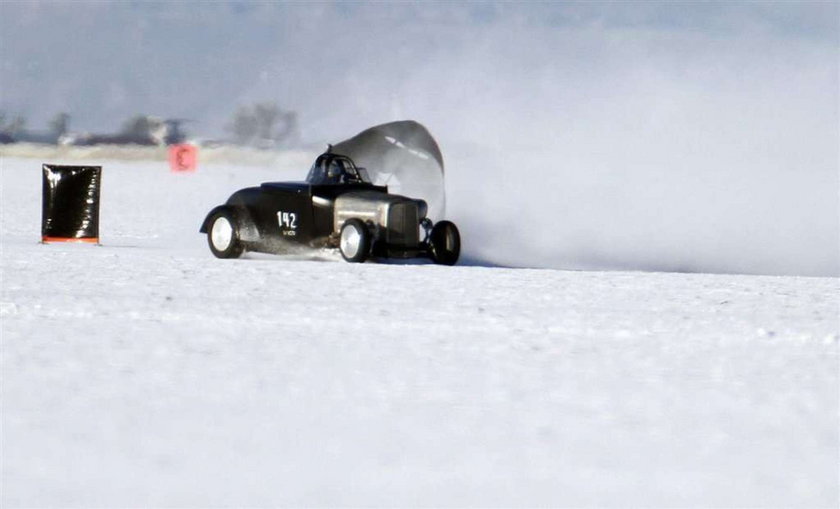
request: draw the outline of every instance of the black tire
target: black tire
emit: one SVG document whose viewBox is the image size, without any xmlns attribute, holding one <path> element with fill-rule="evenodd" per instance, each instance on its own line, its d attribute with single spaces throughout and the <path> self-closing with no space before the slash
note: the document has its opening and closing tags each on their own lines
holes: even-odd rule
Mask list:
<svg viewBox="0 0 840 509">
<path fill-rule="evenodd" d="M 217 258 L 237 258 L 241 256 L 244 251 L 244 247 L 239 239 L 237 223 L 232 213 L 227 210 L 220 210 L 213 215 L 208 222 L 207 233 L 208 244 L 211 251 Z"/>
<path fill-rule="evenodd" d="M 460 234 L 455 224 L 449 221 L 440 221 L 434 225 L 431 232 L 429 242 L 430 255 L 432 259 L 436 264 L 449 265 L 456 265 L 460 254 Z"/>
<path fill-rule="evenodd" d="M 340 232 L 339 247 L 342 256 L 347 262 L 356 263 L 364 262 L 368 257 L 370 253 L 371 243 L 371 235 L 366 225 L 360 220 L 356 218 L 348 219 L 343 225 Z"/>
</svg>

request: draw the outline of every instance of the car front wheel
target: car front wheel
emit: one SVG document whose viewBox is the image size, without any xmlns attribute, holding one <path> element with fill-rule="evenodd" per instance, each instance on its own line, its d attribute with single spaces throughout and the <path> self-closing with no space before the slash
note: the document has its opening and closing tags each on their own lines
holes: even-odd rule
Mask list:
<svg viewBox="0 0 840 509">
<path fill-rule="evenodd" d="M 340 233 L 340 238 L 339 249 L 343 258 L 347 261 L 353 263 L 360 263 L 365 261 L 369 255 L 371 243 L 371 235 L 366 225 L 359 219 L 353 218 L 345 222 L 342 227 Z"/>
<path fill-rule="evenodd" d="M 244 248 L 239 240 L 235 220 L 230 212 L 225 210 L 222 210 L 213 215 L 209 222 L 209 226 L 207 232 L 208 244 L 211 251 L 217 258 L 236 258 L 242 255 Z"/>
</svg>

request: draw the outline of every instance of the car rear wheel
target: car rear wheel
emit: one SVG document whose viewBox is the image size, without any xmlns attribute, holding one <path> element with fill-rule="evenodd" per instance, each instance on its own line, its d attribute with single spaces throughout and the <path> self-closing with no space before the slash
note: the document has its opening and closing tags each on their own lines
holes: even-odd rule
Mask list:
<svg viewBox="0 0 840 509">
<path fill-rule="evenodd" d="M 447 265 L 454 265 L 458 260 L 460 253 L 460 234 L 455 224 L 449 221 L 440 221 L 434 225 L 431 232 L 429 241 L 430 254 L 433 261 L 438 264 Z"/>
<path fill-rule="evenodd" d="M 365 261 L 369 257 L 371 242 L 371 235 L 366 225 L 359 219 L 353 218 L 345 222 L 341 228 L 339 248 L 343 258 L 347 261 L 353 263 L 360 263 Z"/>
<path fill-rule="evenodd" d="M 209 226 L 207 232 L 208 244 L 212 253 L 219 258 L 237 258 L 244 252 L 244 248 L 239 240 L 235 220 L 230 212 L 225 210 L 221 210 L 213 215 L 209 222 Z"/>
</svg>

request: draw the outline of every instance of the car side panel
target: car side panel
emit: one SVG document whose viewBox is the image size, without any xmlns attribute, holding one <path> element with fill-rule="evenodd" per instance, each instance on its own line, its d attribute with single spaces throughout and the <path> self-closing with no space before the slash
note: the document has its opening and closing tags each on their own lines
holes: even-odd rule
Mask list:
<svg viewBox="0 0 840 509">
<path fill-rule="evenodd" d="M 308 190 L 302 187 L 264 186 L 248 188 L 236 192 L 229 198 L 227 204 L 236 210 L 245 212 L 251 224 L 252 235 L 242 239 L 246 243 L 249 250 L 271 253 L 281 253 L 298 244 L 309 244 L 316 236 L 312 226 L 312 205 Z"/>
<path fill-rule="evenodd" d="M 308 244 L 318 237 L 318 233 L 314 226 L 311 196 L 308 189 L 289 189 L 278 187 L 261 186 L 261 192 L 257 207 L 257 214 L 261 219 L 260 227 L 264 237 L 279 240 L 304 244 Z"/>
</svg>

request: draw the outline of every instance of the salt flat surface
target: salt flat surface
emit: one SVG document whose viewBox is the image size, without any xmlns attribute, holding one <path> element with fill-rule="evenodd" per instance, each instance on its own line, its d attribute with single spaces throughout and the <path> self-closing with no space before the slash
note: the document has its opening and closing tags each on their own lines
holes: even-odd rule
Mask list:
<svg viewBox="0 0 840 509">
<path fill-rule="evenodd" d="M 40 244 L 40 167 L 34 160 L 4 159 L 0 183 L 1 273 L 2 506 L 276 506 L 280 505 L 517 506 L 761 506 L 834 507 L 838 505 L 838 279 L 516 269 L 385 264 L 350 265 L 322 253 L 310 259 L 256 255 L 240 260 L 214 260 L 197 230 L 204 213 L 237 188 L 267 180 L 299 177 L 299 171 L 205 167 L 195 176 L 171 175 L 153 163 L 110 163 L 103 177 L 102 246 Z"/>
</svg>

